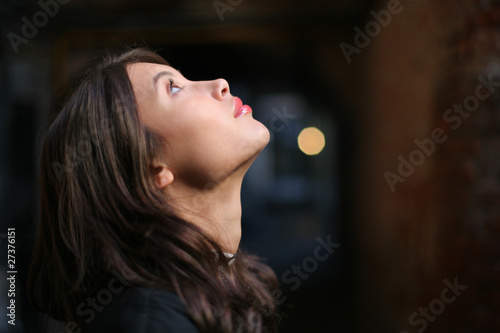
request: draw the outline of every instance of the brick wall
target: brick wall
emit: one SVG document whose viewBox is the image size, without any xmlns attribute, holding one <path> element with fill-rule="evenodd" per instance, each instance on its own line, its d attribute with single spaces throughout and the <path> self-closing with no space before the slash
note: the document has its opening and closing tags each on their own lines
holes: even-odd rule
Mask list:
<svg viewBox="0 0 500 333">
<path fill-rule="evenodd" d="M 500 87 L 496 88 L 488 99 L 475 101 L 474 97 L 482 75 L 486 80 L 491 73 L 500 81 L 500 5 L 498 1 L 465 1 L 400 1 L 405 9 L 373 40 L 368 53 L 368 80 L 360 139 L 362 151 L 359 166 L 359 200 L 357 230 L 362 260 L 362 314 L 366 328 L 373 332 L 500 332 Z M 441 309 L 438 302 L 446 285 L 443 280 L 453 281 L 456 277 L 459 284 L 468 286 L 455 300 Z M 397 173 L 401 158 L 417 162 L 412 171 Z M 426 324 L 415 324 L 415 320 L 426 318 L 418 312 L 432 304 L 437 315 L 429 314 Z M 387 171 L 400 177 L 391 189 L 385 176 Z M 441 142 L 428 143 L 436 129 Z M 428 154 L 414 141 L 427 143 Z M 463 111 L 454 111 L 455 105 L 464 104 Z M 480 88 L 481 96 L 489 92 L 486 88 Z M 409 318 L 416 312 L 413 322 Z M 387 5 L 382 1 L 379 8 Z"/>
<path fill-rule="evenodd" d="M 454 332 L 500 332 L 500 1 L 472 1 L 464 25 L 453 41 L 453 56 L 450 60 L 447 83 L 443 87 L 441 98 L 438 103 L 444 105 L 454 100 L 469 101 L 471 110 L 469 117 L 463 120 L 462 125 L 451 131 L 450 139 L 443 145 L 437 160 L 438 165 L 437 175 L 440 197 L 440 218 L 443 230 L 453 235 L 454 243 L 446 245 L 442 261 L 452 261 L 464 283 L 468 286 L 463 301 L 458 304 L 455 320 L 451 322 Z M 473 108 L 473 99 L 480 84 L 479 93 L 492 95 Z M 484 81 L 499 82 L 498 87 L 485 88 Z"/>
</svg>

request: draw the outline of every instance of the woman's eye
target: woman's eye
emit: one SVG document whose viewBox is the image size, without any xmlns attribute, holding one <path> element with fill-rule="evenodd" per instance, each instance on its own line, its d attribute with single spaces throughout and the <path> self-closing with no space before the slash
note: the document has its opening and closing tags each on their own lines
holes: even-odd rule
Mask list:
<svg viewBox="0 0 500 333">
<path fill-rule="evenodd" d="M 172 80 L 170 80 L 170 91 L 172 95 L 176 93 L 181 90 L 181 88 L 175 85 L 174 81 Z"/>
</svg>

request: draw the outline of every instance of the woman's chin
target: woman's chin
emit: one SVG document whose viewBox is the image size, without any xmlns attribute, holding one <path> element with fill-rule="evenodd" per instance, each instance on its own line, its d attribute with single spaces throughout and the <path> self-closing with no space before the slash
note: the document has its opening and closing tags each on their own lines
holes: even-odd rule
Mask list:
<svg viewBox="0 0 500 333">
<path fill-rule="evenodd" d="M 261 123 L 260 122 L 261 127 L 259 132 L 257 136 L 261 145 L 261 149 L 260 150 L 264 149 L 266 147 L 270 140 L 270 133 L 266 126 L 265 126 Z"/>
</svg>

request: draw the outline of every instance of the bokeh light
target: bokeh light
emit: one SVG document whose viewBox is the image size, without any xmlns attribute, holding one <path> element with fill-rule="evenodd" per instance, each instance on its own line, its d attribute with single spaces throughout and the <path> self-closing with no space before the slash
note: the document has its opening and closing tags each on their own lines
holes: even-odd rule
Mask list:
<svg viewBox="0 0 500 333">
<path fill-rule="evenodd" d="M 309 155 L 317 155 L 322 151 L 325 146 L 325 139 L 324 135 L 318 128 L 314 127 L 303 128 L 298 137 L 298 145 L 300 149 L 304 154 Z"/>
</svg>

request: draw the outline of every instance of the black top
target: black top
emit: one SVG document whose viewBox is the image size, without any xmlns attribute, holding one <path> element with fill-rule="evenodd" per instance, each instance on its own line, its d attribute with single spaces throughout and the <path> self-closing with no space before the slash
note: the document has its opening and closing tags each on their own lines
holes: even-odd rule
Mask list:
<svg viewBox="0 0 500 333">
<path fill-rule="evenodd" d="M 97 312 L 95 318 L 82 329 L 82 333 L 200 333 L 197 327 L 188 314 L 185 307 L 177 295 L 171 292 L 144 287 L 136 287 L 134 288 L 126 289 L 119 293 L 114 295 L 112 302 L 104 306 L 101 312 Z"/>
</svg>

